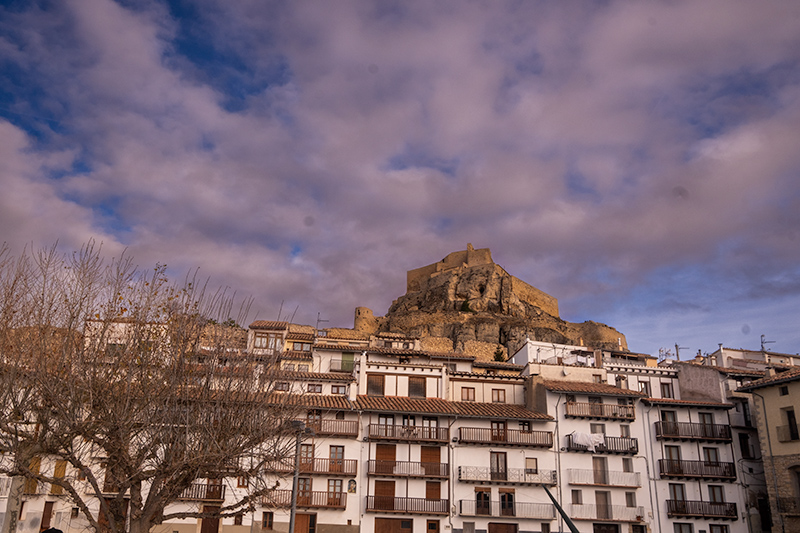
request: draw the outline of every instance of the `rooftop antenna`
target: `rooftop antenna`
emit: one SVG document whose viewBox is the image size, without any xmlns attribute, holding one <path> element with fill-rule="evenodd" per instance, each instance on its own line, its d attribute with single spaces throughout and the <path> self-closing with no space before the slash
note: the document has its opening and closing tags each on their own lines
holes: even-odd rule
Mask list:
<svg viewBox="0 0 800 533">
<path fill-rule="evenodd" d="M 284 303 L 284 300 L 282 300 L 280 305 L 277 320 L 280 321 L 281 321 L 282 308 Z"/>
<path fill-rule="evenodd" d="M 325 319 L 321 319 L 321 315 L 319 311 L 318 314 L 316 324 L 316 330 L 319 331 L 319 324 L 322 322 L 329 322 L 329 320 Z"/>
<path fill-rule="evenodd" d="M 679 361 L 680 361 L 680 355 L 679 350 L 682 349 L 688 349 L 688 347 L 679 347 L 679 345 L 677 342 L 675 345 L 675 350 L 676 360 Z"/>
<path fill-rule="evenodd" d="M 766 337 L 763 333 L 760 338 L 761 342 L 761 350 L 762 352 L 766 352 L 765 344 L 774 343 L 777 341 L 768 341 L 767 342 Z"/>
</svg>

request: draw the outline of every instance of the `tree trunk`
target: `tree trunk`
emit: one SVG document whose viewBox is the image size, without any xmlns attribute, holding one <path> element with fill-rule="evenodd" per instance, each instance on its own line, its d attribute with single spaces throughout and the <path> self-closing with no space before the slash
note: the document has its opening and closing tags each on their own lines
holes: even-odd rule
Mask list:
<svg viewBox="0 0 800 533">
<path fill-rule="evenodd" d="M 22 496 L 24 484 L 24 478 L 20 476 L 11 477 L 11 482 L 5 512 L 5 517 L 1 532 L 4 533 L 16 533 L 18 522 L 22 500 Z"/>
</svg>

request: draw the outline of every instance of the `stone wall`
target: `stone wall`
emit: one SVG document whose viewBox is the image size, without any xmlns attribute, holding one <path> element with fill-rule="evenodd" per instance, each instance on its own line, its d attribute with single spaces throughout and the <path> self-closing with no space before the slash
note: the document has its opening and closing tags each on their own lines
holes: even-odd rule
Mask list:
<svg viewBox="0 0 800 533">
<path fill-rule="evenodd" d="M 557 299 L 523 281 L 513 276 L 509 276 L 511 283 L 511 290 L 520 300 L 540 308 L 545 312 L 554 317 L 559 317 L 558 301 Z"/>
</svg>

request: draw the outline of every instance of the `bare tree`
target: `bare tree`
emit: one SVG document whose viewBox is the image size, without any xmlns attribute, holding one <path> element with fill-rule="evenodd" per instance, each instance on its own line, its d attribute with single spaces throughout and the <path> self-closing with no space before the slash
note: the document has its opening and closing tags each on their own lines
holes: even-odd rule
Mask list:
<svg viewBox="0 0 800 533">
<path fill-rule="evenodd" d="M 274 488 L 263 474 L 265 466 L 294 453 L 288 437 L 295 411 L 276 399 L 271 390 L 275 360 L 254 359 L 241 349 L 242 330 L 230 322 L 242 322 L 248 305 L 240 305 L 233 319 L 233 298 L 224 291 L 211 291 L 191 275 L 179 286 L 168 281 L 163 265 L 143 272 L 127 256 L 105 263 L 98 247 L 91 243 L 71 255 L 60 255 L 54 247 L 13 257 L 6 248 L 0 249 L 0 448 L 0 472 L 16 478 L 9 501 L 39 484 L 49 484 L 51 491 L 71 500 L 94 531 L 148 533 L 153 526 L 174 518 L 232 516 L 250 511 Z M 225 492 L 227 480 L 246 480 L 247 488 Z M 194 499 L 219 501 L 217 506 L 175 504 Z M 8 513 L 7 529 L 14 532 L 13 513 Z M 42 458 L 54 467 L 42 468 Z"/>
</svg>

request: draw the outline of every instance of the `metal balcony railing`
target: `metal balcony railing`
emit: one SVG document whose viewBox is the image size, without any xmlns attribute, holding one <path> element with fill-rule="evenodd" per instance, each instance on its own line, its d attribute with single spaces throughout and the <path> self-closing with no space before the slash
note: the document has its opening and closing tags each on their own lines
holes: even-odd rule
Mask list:
<svg viewBox="0 0 800 533">
<path fill-rule="evenodd" d="M 373 512 L 396 512 L 426 514 L 436 514 L 445 515 L 449 514 L 449 500 L 445 499 L 435 499 L 381 496 L 371 496 L 367 496 L 366 510 Z"/>
<path fill-rule="evenodd" d="M 724 441 L 728 442 L 732 441 L 730 426 L 726 425 L 679 422 L 660 421 L 655 423 L 656 437 L 662 439 L 687 440 L 712 441 Z"/>
<path fill-rule="evenodd" d="M 567 472 L 569 484 L 578 485 L 602 485 L 622 487 L 641 487 L 641 476 L 639 472 L 629 472 L 598 470 L 584 469 L 569 469 Z"/>
<path fill-rule="evenodd" d="M 370 439 L 381 440 L 389 440 L 411 442 L 435 442 L 446 443 L 449 439 L 449 432 L 448 428 L 418 426 L 388 425 L 379 424 L 369 424 L 368 429 L 368 435 Z"/>
<path fill-rule="evenodd" d="M 336 372 L 353 372 L 355 365 L 355 361 L 349 360 L 333 359 L 330 363 L 330 370 Z"/>
<path fill-rule="evenodd" d="M 666 500 L 667 506 L 667 513 L 669 517 L 691 517 L 714 518 L 726 518 L 733 519 L 737 518 L 737 508 L 735 503 L 698 501 L 686 500 Z"/>
<path fill-rule="evenodd" d="M 302 419 L 301 421 L 308 427 L 315 431 L 316 436 L 349 437 L 358 437 L 358 421 L 354 420 L 344 420 L 328 419 L 314 420 Z"/>
<path fill-rule="evenodd" d="M 346 506 L 347 493 L 343 492 L 309 491 L 304 491 L 300 490 L 297 495 L 297 506 L 307 508 L 321 508 L 344 509 Z M 291 507 L 292 495 L 292 490 L 274 490 L 262 495 L 261 504 L 266 507 Z"/>
<path fill-rule="evenodd" d="M 604 442 L 595 446 L 594 453 L 627 454 L 634 454 L 638 453 L 638 439 L 629 437 L 616 437 L 604 436 Z M 586 445 L 576 444 L 572 434 L 567 435 L 567 443 L 566 447 L 568 451 L 586 452 L 591 450 Z"/>
<path fill-rule="evenodd" d="M 353 476 L 357 474 L 357 469 L 358 461 L 353 459 L 339 459 L 321 458 L 307 459 L 301 458 L 298 466 L 301 473 Z M 273 472 L 284 473 L 294 472 L 294 458 L 287 458 L 286 460 L 280 461 L 275 461 L 265 465 L 265 470 Z"/>
<path fill-rule="evenodd" d="M 181 493 L 178 500 L 205 501 L 222 501 L 225 497 L 225 485 L 219 484 L 213 484 L 195 483 L 190 486 Z"/>
<path fill-rule="evenodd" d="M 577 504 L 570 504 L 567 511 L 570 517 L 574 520 L 610 520 L 626 522 L 641 522 L 644 518 L 644 507 L 630 507 L 615 505 L 599 505 Z"/>
<path fill-rule="evenodd" d="M 660 473 L 662 477 L 703 478 L 725 480 L 736 480 L 736 475 L 735 464 L 728 462 L 720 462 L 690 461 L 662 459 L 658 461 Z"/>
<path fill-rule="evenodd" d="M 800 432 L 798 432 L 798 427 L 795 425 L 785 425 L 781 426 L 777 426 L 776 428 L 778 440 L 780 442 L 789 442 L 796 441 L 800 440 Z"/>
<path fill-rule="evenodd" d="M 445 463 L 428 463 L 404 461 L 376 460 L 368 460 L 368 474 L 372 475 L 398 477 L 431 477 L 446 478 L 449 474 L 449 464 Z"/>
<path fill-rule="evenodd" d="M 496 482 L 506 484 L 554 485 L 557 483 L 557 471 L 545 470 L 521 469 L 512 468 L 502 469 L 494 469 L 487 467 L 460 466 L 458 469 L 458 481 L 483 483 L 486 482 Z"/>
<path fill-rule="evenodd" d="M 459 441 L 463 443 L 474 444 L 501 445 L 513 445 L 532 446 L 550 448 L 553 444 L 553 433 L 546 431 L 532 431 L 488 428 L 463 427 L 459 429 Z"/>
<path fill-rule="evenodd" d="M 511 517 L 521 518 L 544 519 L 555 519 L 555 508 L 553 504 L 493 501 L 459 500 L 459 514 L 463 516 Z"/>
<path fill-rule="evenodd" d="M 566 416 L 587 418 L 628 420 L 635 420 L 635 410 L 633 405 L 620 405 L 585 402 L 565 402 L 565 412 Z"/>
</svg>

